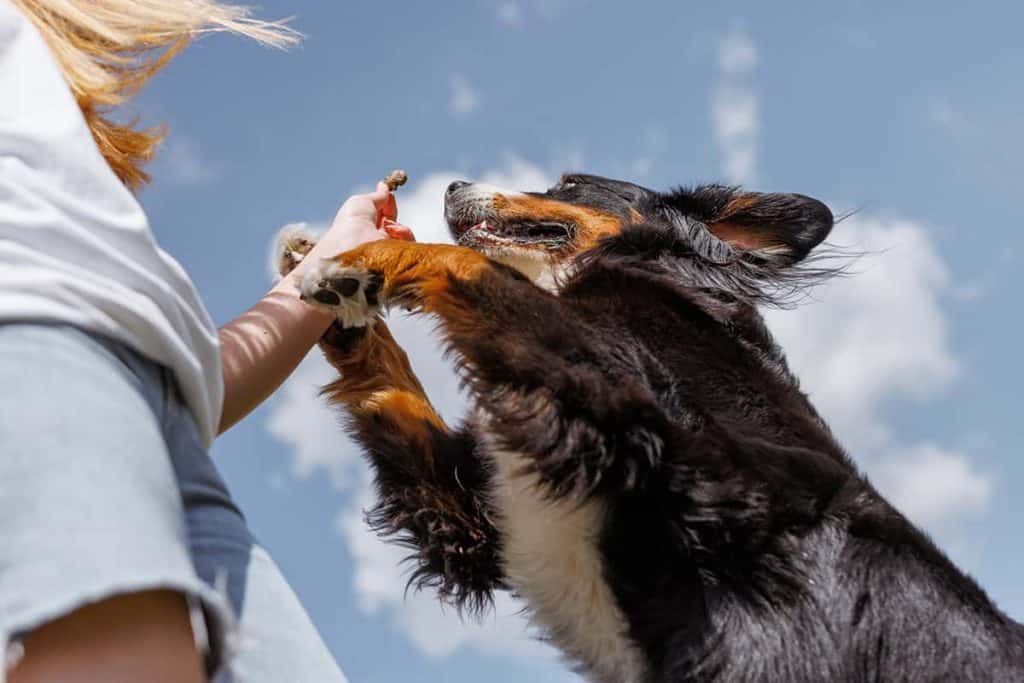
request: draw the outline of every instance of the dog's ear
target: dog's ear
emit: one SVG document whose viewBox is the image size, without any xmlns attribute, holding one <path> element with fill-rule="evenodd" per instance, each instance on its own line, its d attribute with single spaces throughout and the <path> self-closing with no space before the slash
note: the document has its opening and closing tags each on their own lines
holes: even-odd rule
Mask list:
<svg viewBox="0 0 1024 683">
<path fill-rule="evenodd" d="M 811 250 L 826 238 L 833 225 L 833 214 L 825 204 L 807 196 L 796 194 L 746 192 L 736 188 L 719 186 L 705 186 L 690 190 L 682 190 L 667 196 L 667 204 L 684 215 L 701 221 L 710 232 L 736 249 L 786 264 L 796 263 L 805 258 Z"/>
</svg>

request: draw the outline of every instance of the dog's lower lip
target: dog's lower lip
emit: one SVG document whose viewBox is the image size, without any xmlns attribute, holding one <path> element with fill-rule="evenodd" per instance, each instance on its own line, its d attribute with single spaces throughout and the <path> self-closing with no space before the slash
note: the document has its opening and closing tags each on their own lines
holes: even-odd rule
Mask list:
<svg viewBox="0 0 1024 683">
<path fill-rule="evenodd" d="M 556 224 L 542 223 L 535 223 L 525 224 L 518 226 L 512 226 L 492 225 L 487 218 L 473 224 L 465 224 L 458 232 L 462 233 L 474 231 L 481 231 L 493 234 L 497 236 L 520 237 L 524 238 L 534 236 L 537 228 L 550 227 Z M 568 232 L 568 226 L 557 226 L 563 231 Z"/>
</svg>

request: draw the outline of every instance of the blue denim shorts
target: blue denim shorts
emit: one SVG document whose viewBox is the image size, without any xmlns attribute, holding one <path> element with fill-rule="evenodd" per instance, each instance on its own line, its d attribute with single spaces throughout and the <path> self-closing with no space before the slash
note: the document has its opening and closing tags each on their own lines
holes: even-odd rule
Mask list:
<svg viewBox="0 0 1024 683">
<path fill-rule="evenodd" d="M 172 589 L 189 598 L 197 642 L 206 656 L 211 679 L 219 683 L 254 682 L 344 683 L 345 679 L 290 587 L 268 554 L 257 544 L 199 438 L 194 420 L 180 398 L 171 372 L 122 346 L 67 326 L 0 323 L 0 683 L 19 656 L 31 656 L 20 648 L 20 635 L 91 602 L 139 590 Z"/>
</svg>

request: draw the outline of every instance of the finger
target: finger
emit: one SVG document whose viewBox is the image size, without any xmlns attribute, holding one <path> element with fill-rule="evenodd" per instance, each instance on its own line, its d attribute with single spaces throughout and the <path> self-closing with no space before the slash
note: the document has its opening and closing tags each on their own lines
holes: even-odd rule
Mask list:
<svg viewBox="0 0 1024 683">
<path fill-rule="evenodd" d="M 384 207 L 379 211 L 387 220 L 396 221 L 398 216 L 397 202 L 393 193 L 391 193 Z"/>
<path fill-rule="evenodd" d="M 389 237 L 395 239 L 412 242 L 416 241 L 412 230 L 408 227 L 394 222 L 388 221 L 383 224 L 382 228 Z"/>
<path fill-rule="evenodd" d="M 416 241 L 412 231 L 409 227 L 400 224 L 389 219 L 385 219 L 384 223 L 382 224 L 381 228 L 389 237 L 406 241 Z"/>
<path fill-rule="evenodd" d="M 375 191 L 369 195 L 377 211 L 377 225 L 380 226 L 384 217 L 393 220 L 397 219 L 397 204 L 393 194 L 387 185 L 381 180 L 377 185 Z"/>
</svg>

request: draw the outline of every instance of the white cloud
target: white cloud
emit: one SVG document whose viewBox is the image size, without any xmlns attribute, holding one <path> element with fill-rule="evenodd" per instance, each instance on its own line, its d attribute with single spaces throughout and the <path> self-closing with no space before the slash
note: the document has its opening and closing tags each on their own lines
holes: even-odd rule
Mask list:
<svg viewBox="0 0 1024 683">
<path fill-rule="evenodd" d="M 521 6 L 518 2 L 512 1 L 499 2 L 496 8 L 496 16 L 501 23 L 511 26 L 520 26 L 523 21 L 523 11 Z"/>
<path fill-rule="evenodd" d="M 718 47 L 720 71 L 726 74 L 742 74 L 750 72 L 758 65 L 758 55 L 756 47 L 746 34 L 738 30 L 734 30 L 720 39 Z"/>
<path fill-rule="evenodd" d="M 835 241 L 865 255 L 853 264 L 851 276 L 834 279 L 813 291 L 813 299 L 790 311 L 769 311 L 766 316 L 815 403 L 843 437 L 867 448 L 890 435 L 883 413 L 885 400 L 902 398 L 929 399 L 957 376 L 958 366 L 949 345 L 949 325 L 940 298 L 949 286 L 949 272 L 929 239 L 926 227 L 912 221 L 855 215 L 839 224 L 832 236 Z"/>
<path fill-rule="evenodd" d="M 337 415 L 318 396 L 319 389 L 333 378 L 332 369 L 315 349 L 299 366 L 278 392 L 272 404 L 266 426 L 271 435 L 287 446 L 292 457 L 291 472 L 297 479 L 325 473 L 340 490 L 350 481 L 359 465 L 357 451 L 341 430 Z"/>
<path fill-rule="evenodd" d="M 528 18 L 535 17 L 548 22 L 553 21 L 561 17 L 575 5 L 584 4 L 585 0 L 500 0 L 496 2 L 491 1 L 497 20 L 510 27 L 521 27 Z"/>
<path fill-rule="evenodd" d="M 769 311 L 766 316 L 803 387 L 841 441 L 881 491 L 908 517 L 934 535 L 943 546 L 964 560 L 964 522 L 984 511 L 992 494 L 991 474 L 980 472 L 968 456 L 933 443 L 907 440 L 889 414 L 900 401 L 926 402 L 940 396 L 958 378 L 960 367 L 950 346 L 949 321 L 942 302 L 955 292 L 947 269 L 922 224 L 907 220 L 856 215 L 841 223 L 833 234 L 836 241 L 866 254 L 854 264 L 852 276 L 835 279 L 814 291 L 814 299 L 791 311 Z"/>
<path fill-rule="evenodd" d="M 462 75 L 453 75 L 450 80 L 450 87 L 449 110 L 455 118 L 464 118 L 477 111 L 481 104 L 481 99 L 479 94 Z"/>
<path fill-rule="evenodd" d="M 735 30 L 719 39 L 718 60 L 719 76 L 711 97 L 711 116 L 714 137 L 718 146 L 724 175 L 729 182 L 739 184 L 751 184 L 756 178 L 758 133 L 760 128 L 759 103 L 749 77 L 759 61 L 756 47 L 748 36 L 741 31 Z"/>
<path fill-rule="evenodd" d="M 962 114 L 954 109 L 946 99 L 942 98 L 929 98 L 927 106 L 927 116 L 931 123 L 951 131 L 959 131 L 964 129 L 967 125 L 966 121 Z"/>
<path fill-rule="evenodd" d="M 989 476 L 976 471 L 965 454 L 947 451 L 931 443 L 920 443 L 902 453 L 899 458 L 884 461 L 875 468 L 877 484 L 893 504 L 911 519 L 920 520 L 935 529 L 941 529 L 957 522 L 960 517 L 983 512 L 992 494 L 992 482 Z"/>
<path fill-rule="evenodd" d="M 198 145 L 191 138 L 180 136 L 175 136 L 168 139 L 165 148 L 159 153 L 155 175 L 159 176 L 163 181 L 181 185 L 200 185 L 215 181 L 219 176 L 219 172 L 207 159 L 203 158 Z"/>
<path fill-rule="evenodd" d="M 445 657 L 464 647 L 487 654 L 546 658 L 554 655 L 550 647 L 532 638 L 526 620 L 520 615 L 521 605 L 506 595 L 498 596 L 495 612 L 480 623 L 461 619 L 453 609 L 443 609 L 431 592 L 405 594 L 408 565 L 400 563 L 408 551 L 377 539 L 365 526 L 361 512 L 373 503 L 369 473 L 357 447 L 343 434 L 335 414 L 317 397 L 317 389 L 336 375 L 316 351 L 305 360 L 272 401 L 267 430 L 290 448 L 293 474 L 299 478 L 326 472 L 339 489 L 352 489 L 336 519 L 337 527 L 353 559 L 353 588 L 358 606 L 364 613 L 386 616 L 426 656 Z M 449 422 L 455 422 L 466 407 L 450 364 L 442 359 L 429 319 L 398 314 L 388 320 L 393 333 L 406 350 L 434 405 Z M 443 195 L 448 184 L 462 175 L 450 172 L 438 172 L 415 181 L 398 193 L 400 220 L 413 227 L 420 242 L 450 242 L 443 216 Z M 474 180 L 512 189 L 543 189 L 553 182 L 549 174 L 533 165 L 511 156 L 502 167 L 486 172 Z"/>
<path fill-rule="evenodd" d="M 522 606 L 506 594 L 496 595 L 495 609 L 480 622 L 460 619 L 453 609 L 443 609 L 430 591 L 404 593 L 408 564 L 401 563 L 408 551 L 397 546 L 384 543 L 367 528 L 362 517 L 362 510 L 372 505 L 373 498 L 368 481 L 361 488 L 362 494 L 353 497 L 337 517 L 337 525 L 347 543 L 355 564 L 354 581 L 359 608 L 368 614 L 386 614 L 412 641 L 420 651 L 429 656 L 441 658 L 467 647 L 485 653 L 509 656 L 552 657 L 553 651 L 532 637 L 526 620 L 519 614 Z"/>
</svg>

